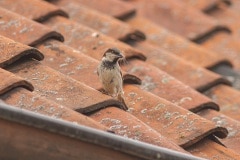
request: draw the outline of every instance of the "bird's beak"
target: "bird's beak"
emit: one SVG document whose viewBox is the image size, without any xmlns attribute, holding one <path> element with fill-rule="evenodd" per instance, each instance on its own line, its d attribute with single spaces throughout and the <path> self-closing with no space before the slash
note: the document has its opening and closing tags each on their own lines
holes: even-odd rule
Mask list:
<svg viewBox="0 0 240 160">
<path fill-rule="evenodd" d="M 123 58 L 123 56 L 121 55 L 119 56 L 117 57 L 119 58 Z"/>
<path fill-rule="evenodd" d="M 123 55 L 121 54 L 117 57 L 119 58 L 123 58 Z"/>
</svg>

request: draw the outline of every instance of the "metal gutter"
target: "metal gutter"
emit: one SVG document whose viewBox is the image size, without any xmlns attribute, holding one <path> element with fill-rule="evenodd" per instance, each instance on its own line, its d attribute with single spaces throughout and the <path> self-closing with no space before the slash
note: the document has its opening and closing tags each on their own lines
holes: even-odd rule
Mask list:
<svg viewBox="0 0 240 160">
<path fill-rule="evenodd" d="M 22 109 L 17 108 L 0 103 L 0 120 L 5 120 L 39 129 L 56 134 L 60 134 L 60 135 L 76 139 L 76 141 L 81 141 L 96 145 L 102 148 L 105 147 L 105 148 L 120 152 L 140 159 L 153 160 L 164 160 L 168 159 L 175 160 L 202 160 L 204 159 L 190 155 L 189 155 L 168 149 L 159 147 L 145 143 L 122 137 L 113 134 L 95 129 L 83 126 L 78 125 L 73 123 L 49 117 L 32 112 Z M 118 159 L 115 156 L 114 159 Z"/>
</svg>

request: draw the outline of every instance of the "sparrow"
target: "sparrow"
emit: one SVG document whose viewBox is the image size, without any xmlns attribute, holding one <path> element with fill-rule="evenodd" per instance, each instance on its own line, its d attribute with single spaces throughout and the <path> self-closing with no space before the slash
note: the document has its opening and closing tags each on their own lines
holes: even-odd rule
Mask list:
<svg viewBox="0 0 240 160">
<path fill-rule="evenodd" d="M 116 48 L 110 48 L 105 51 L 101 61 L 99 65 L 98 64 L 97 73 L 98 75 L 105 93 L 115 98 L 121 102 L 126 106 L 124 99 L 123 85 L 123 81 L 121 69 L 118 62 L 120 59 L 124 59 L 124 57 L 120 50 Z M 128 108 L 123 108 L 126 109 Z"/>
</svg>

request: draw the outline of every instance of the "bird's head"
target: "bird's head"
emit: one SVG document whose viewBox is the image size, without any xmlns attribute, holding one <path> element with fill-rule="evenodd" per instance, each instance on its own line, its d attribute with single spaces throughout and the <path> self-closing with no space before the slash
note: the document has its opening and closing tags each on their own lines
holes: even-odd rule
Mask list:
<svg viewBox="0 0 240 160">
<path fill-rule="evenodd" d="M 112 62 L 117 62 L 119 59 L 124 58 L 124 57 L 120 50 L 116 48 L 108 48 L 110 49 L 106 50 L 103 56 L 103 59 L 101 60 L 104 60 Z"/>
</svg>

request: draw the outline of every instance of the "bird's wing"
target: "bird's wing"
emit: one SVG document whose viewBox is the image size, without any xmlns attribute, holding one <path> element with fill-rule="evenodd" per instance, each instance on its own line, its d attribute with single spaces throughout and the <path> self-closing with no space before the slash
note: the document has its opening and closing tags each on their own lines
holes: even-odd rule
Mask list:
<svg viewBox="0 0 240 160">
<path fill-rule="evenodd" d="M 120 74 L 123 79 L 123 76 L 121 71 L 120 69 Z"/>
</svg>

